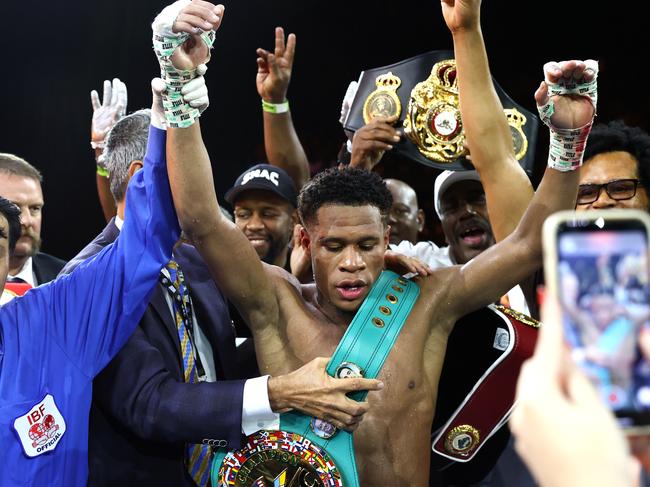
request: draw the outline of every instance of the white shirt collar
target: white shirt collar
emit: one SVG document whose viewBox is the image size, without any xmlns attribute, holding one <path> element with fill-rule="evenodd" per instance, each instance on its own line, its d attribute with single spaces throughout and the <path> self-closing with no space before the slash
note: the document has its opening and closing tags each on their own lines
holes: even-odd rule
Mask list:
<svg viewBox="0 0 650 487">
<path fill-rule="evenodd" d="M 116 214 L 114 223 L 118 229 L 119 230 L 121 231 L 124 223 L 124 220 L 117 215 Z"/>
<path fill-rule="evenodd" d="M 31 257 L 29 257 L 24 264 L 21 270 L 15 275 L 10 275 L 7 277 L 14 278 L 20 278 L 33 287 L 37 287 L 35 276 L 33 272 L 33 261 Z"/>
</svg>

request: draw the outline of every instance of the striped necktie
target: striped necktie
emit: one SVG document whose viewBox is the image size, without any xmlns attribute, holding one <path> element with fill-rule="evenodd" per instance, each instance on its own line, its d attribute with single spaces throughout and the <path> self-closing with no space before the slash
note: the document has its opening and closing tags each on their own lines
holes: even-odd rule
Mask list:
<svg viewBox="0 0 650 487">
<path fill-rule="evenodd" d="M 193 314 L 191 300 L 184 279 L 182 271 L 173 259 L 161 271 L 160 281 L 172 298 L 174 313 L 181 349 L 183 364 L 184 382 L 189 383 L 198 382 L 196 358 L 191 336 L 191 332 L 193 324 Z M 185 464 L 194 482 L 200 487 L 208 486 L 210 466 L 212 455 L 210 446 L 201 444 L 186 444 Z"/>
</svg>

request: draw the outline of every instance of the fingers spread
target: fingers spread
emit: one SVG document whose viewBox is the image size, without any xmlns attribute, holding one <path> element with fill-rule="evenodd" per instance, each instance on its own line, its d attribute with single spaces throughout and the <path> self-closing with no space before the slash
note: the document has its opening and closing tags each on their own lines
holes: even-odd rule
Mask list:
<svg viewBox="0 0 650 487">
<path fill-rule="evenodd" d="M 128 93 L 127 88 L 125 83 L 120 81 L 120 85 L 118 93 L 118 105 L 120 112 L 120 116 L 124 116 L 126 113 L 126 108 L 128 104 Z"/>
<path fill-rule="evenodd" d="M 108 80 L 104 80 L 103 89 L 103 93 L 102 104 L 105 105 L 111 104 L 110 103 L 112 89 L 111 82 Z"/>
<path fill-rule="evenodd" d="M 292 64 L 294 58 L 296 46 L 296 35 L 292 33 L 288 36 L 286 48 L 284 54 L 285 59 L 291 64 Z"/>
<path fill-rule="evenodd" d="M 115 106 L 117 103 L 118 93 L 119 89 L 120 81 L 117 77 L 112 80 L 112 86 L 110 99 L 107 102 L 105 99 L 105 103 L 109 103 L 110 105 Z"/>
<path fill-rule="evenodd" d="M 285 42 L 284 31 L 282 27 L 275 27 L 275 48 L 274 52 L 277 57 L 282 57 L 284 53 L 285 49 Z"/>
<path fill-rule="evenodd" d="M 98 93 L 96 90 L 92 90 L 90 94 L 91 99 L 91 103 L 93 110 L 94 111 L 98 110 L 101 106 Z"/>
</svg>

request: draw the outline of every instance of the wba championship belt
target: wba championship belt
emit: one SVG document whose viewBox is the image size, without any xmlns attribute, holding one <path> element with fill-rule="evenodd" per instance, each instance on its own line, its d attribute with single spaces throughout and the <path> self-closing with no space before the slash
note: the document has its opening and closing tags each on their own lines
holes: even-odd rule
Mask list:
<svg viewBox="0 0 650 487">
<path fill-rule="evenodd" d="M 228 452 L 222 449 L 215 452 L 211 472 L 212 485 L 216 487 L 280 487 L 359 487 L 355 458 L 352 433 L 338 429 L 328 422 L 292 411 L 280 415 L 280 431 L 262 430 L 248 437 L 242 449 Z M 395 342 L 419 294 L 419 289 L 416 284 L 390 271 L 383 271 L 345 332 L 326 369 L 329 375 L 339 378 L 359 377 L 376 378 Z M 365 399 L 368 391 L 361 391 L 349 395 L 360 402 Z"/>
<path fill-rule="evenodd" d="M 491 469 L 507 443 L 507 428 L 503 429 L 505 437 L 496 442 L 494 451 L 486 451 L 484 455 L 477 455 L 488 439 L 496 435 L 500 428 L 507 420 L 514 406 L 517 379 L 522 363 L 533 354 L 540 322 L 521 313 L 499 305 L 492 305 L 465 316 L 457 322 L 449 338 L 438 390 L 439 399 L 433 424 L 432 443 L 432 469 L 445 469 L 445 474 L 453 476 L 452 469 L 456 469 L 456 474 L 465 475 L 460 464 L 449 468 L 450 463 L 461 462 L 471 462 L 466 466 L 467 473 L 474 466 L 474 482 L 481 480 Z"/>
<path fill-rule="evenodd" d="M 346 130 L 356 131 L 377 116 L 385 117 L 398 116 L 397 126 L 403 127 L 406 138 L 395 145 L 394 151 L 417 162 L 443 170 L 461 170 L 474 169 L 465 157 L 467 153 L 463 146 L 465 139 L 460 113 L 456 66 L 452 51 L 432 51 L 391 65 L 363 71 L 360 76 L 358 90 L 343 125 Z M 539 122 L 536 115 L 514 102 L 493 79 L 496 91 L 500 99 L 512 133 L 515 155 L 526 172 L 531 176 Z"/>
</svg>

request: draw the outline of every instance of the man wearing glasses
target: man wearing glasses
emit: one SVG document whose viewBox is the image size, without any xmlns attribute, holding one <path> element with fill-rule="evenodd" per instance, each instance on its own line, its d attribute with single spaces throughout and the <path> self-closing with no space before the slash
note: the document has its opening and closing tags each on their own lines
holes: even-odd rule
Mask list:
<svg viewBox="0 0 650 487">
<path fill-rule="evenodd" d="M 583 167 L 580 174 L 580 182 L 576 204 L 576 210 L 583 210 L 615 208 L 631 208 L 650 211 L 650 202 L 648 194 L 650 171 L 650 136 L 640 128 L 630 127 L 619 121 L 616 121 L 594 127 L 587 142 Z"/>
</svg>

